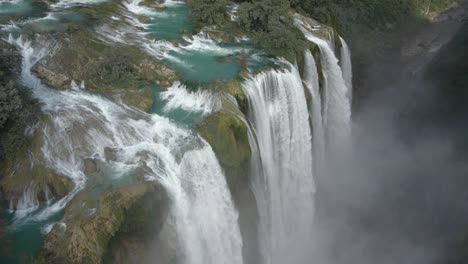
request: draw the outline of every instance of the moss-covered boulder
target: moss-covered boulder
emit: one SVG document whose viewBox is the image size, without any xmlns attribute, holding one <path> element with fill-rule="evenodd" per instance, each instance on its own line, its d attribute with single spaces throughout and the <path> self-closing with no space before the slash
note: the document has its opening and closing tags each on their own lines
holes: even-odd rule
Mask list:
<svg viewBox="0 0 468 264">
<path fill-rule="evenodd" d="M 90 190 L 84 191 L 74 198 L 66 208 L 62 224 L 57 224 L 46 237 L 39 254 L 38 263 L 101 263 L 118 255 L 120 248 L 134 240 L 140 241 L 139 245 L 145 245 L 144 241 L 154 238 L 166 219 L 168 200 L 166 193 L 160 184 L 156 182 L 143 182 L 108 191 L 102 194 L 97 194 Z"/>
<path fill-rule="evenodd" d="M 210 144 L 226 174 L 228 184 L 231 190 L 232 191 L 236 190 L 237 184 L 247 177 L 248 175 L 249 162 L 251 154 L 248 138 L 248 133 L 246 124 L 238 117 L 231 113 L 224 111 L 220 111 L 198 122 L 197 123 L 197 128 L 200 135 Z"/>
</svg>

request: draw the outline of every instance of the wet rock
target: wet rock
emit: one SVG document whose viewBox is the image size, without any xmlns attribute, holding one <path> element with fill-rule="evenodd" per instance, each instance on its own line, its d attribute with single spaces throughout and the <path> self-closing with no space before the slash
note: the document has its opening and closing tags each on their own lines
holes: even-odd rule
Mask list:
<svg viewBox="0 0 468 264">
<path fill-rule="evenodd" d="M 66 89 L 69 85 L 71 81 L 68 77 L 62 74 L 53 72 L 49 70 L 45 67 L 41 65 L 37 65 L 32 69 L 35 74 L 49 86 L 56 87 L 54 88 Z"/>
<path fill-rule="evenodd" d="M 109 191 L 97 196 L 85 191 L 76 196 L 66 208 L 63 221 L 67 227 L 64 233 L 55 226 L 45 239 L 39 254 L 39 263 L 102 263 L 111 248 L 118 251 L 122 248 L 131 247 L 124 241 L 149 241 L 158 233 L 167 216 L 168 197 L 160 184 L 154 182 L 136 184 Z M 89 208 L 95 208 L 94 214 L 89 215 Z M 138 242 L 139 245 L 145 245 L 145 243 Z M 119 244 L 113 241 L 120 241 Z"/>
<path fill-rule="evenodd" d="M 88 158 L 84 160 L 84 169 L 83 171 L 85 175 L 90 175 L 94 174 L 98 172 L 98 169 L 97 164 L 95 160 L 90 158 Z"/>
<path fill-rule="evenodd" d="M 116 150 L 112 148 L 106 147 L 104 150 L 104 154 L 106 161 L 116 161 L 117 159 L 116 155 L 117 151 Z"/>
</svg>

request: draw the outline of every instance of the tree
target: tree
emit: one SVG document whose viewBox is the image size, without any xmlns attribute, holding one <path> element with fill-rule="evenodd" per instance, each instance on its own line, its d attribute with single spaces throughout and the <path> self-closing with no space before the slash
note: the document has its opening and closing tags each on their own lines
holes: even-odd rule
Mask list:
<svg viewBox="0 0 468 264">
<path fill-rule="evenodd" d="M 227 5 L 229 4 L 229 0 L 189 0 L 187 3 L 191 6 L 192 10 L 192 19 L 197 23 L 206 23 L 211 25 L 223 23 L 227 17 Z"/>
</svg>

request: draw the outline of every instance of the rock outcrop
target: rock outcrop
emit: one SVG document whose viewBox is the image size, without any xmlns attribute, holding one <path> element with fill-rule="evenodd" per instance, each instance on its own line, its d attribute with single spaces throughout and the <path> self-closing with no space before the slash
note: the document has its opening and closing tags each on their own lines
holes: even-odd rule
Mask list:
<svg viewBox="0 0 468 264">
<path fill-rule="evenodd" d="M 65 210 L 62 222 L 56 224 L 46 238 L 40 251 L 38 259 L 39 263 L 102 263 L 106 260 L 113 264 L 112 259 L 119 256 L 123 252 L 127 252 L 134 245 L 145 248 L 145 241 L 150 241 L 160 229 L 166 218 L 167 214 L 168 198 L 162 186 L 156 182 L 142 182 L 111 190 L 99 195 L 95 190 L 89 190 L 83 191 L 71 201 Z M 140 263 L 137 259 L 135 263 Z"/>
</svg>

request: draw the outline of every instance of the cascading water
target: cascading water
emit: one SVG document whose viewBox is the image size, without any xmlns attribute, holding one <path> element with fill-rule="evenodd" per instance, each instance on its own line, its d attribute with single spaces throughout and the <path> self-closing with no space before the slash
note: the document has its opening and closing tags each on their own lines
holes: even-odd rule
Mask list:
<svg viewBox="0 0 468 264">
<path fill-rule="evenodd" d="M 262 73 L 250 78 L 243 83 L 243 88 L 249 100 L 250 119 L 258 141 L 258 151 L 261 158 L 263 173 L 254 176 L 252 184 L 260 212 L 260 246 L 265 263 L 269 264 L 282 263 L 303 263 L 307 259 L 303 246 L 311 243 L 312 235 L 312 224 L 314 209 L 314 198 L 315 188 L 313 176 L 311 134 L 309 123 L 309 116 L 302 81 L 296 68 L 289 63 L 283 62 L 289 68 L 282 71 L 271 71 Z"/>
<path fill-rule="evenodd" d="M 328 42 L 314 35 L 313 30 L 300 20 L 296 19 L 296 23 L 308 40 L 316 44 L 320 48 L 322 70 L 324 77 L 324 85 L 323 89 L 324 93 L 322 97 L 325 100 L 322 102 L 323 114 L 323 121 L 325 132 L 327 139 L 327 150 L 332 151 L 336 151 L 349 144 L 351 112 L 350 101 L 348 95 L 351 88 L 348 88 L 338 61 L 333 51 Z"/>
<path fill-rule="evenodd" d="M 316 172 L 321 171 L 320 168 L 325 166 L 326 159 L 325 159 L 324 155 L 326 152 L 325 145 L 325 134 L 323 126 L 322 107 L 322 103 L 320 91 L 319 78 L 315 59 L 308 48 L 304 55 L 304 83 L 310 94 L 311 95 L 310 112 L 313 134 L 313 142 L 314 164 L 316 167 Z"/>
<path fill-rule="evenodd" d="M 340 41 L 342 45 L 341 49 L 340 50 L 340 64 L 347 89 L 347 97 L 351 104 L 352 101 L 352 92 L 353 88 L 352 83 L 352 70 L 351 53 L 349 48 L 346 42 L 343 38 L 340 37 Z"/>
<path fill-rule="evenodd" d="M 172 200 L 170 216 L 176 225 L 177 237 L 181 249 L 180 253 L 183 263 L 194 264 L 242 264 L 242 242 L 237 220 L 238 216 L 233 204 L 222 170 L 210 146 L 191 131 L 177 126 L 165 117 L 147 114 L 138 110 L 114 103 L 103 97 L 89 93 L 82 89 L 65 91 L 58 91 L 47 88 L 31 72 L 31 67 L 51 50 L 34 48 L 31 41 L 23 41 L 21 37 L 14 39 L 10 37 L 10 42 L 15 44 L 21 49 L 23 57 L 22 83 L 32 89 L 34 97 L 42 103 L 42 111 L 50 118 L 41 125 L 43 138 L 42 154 L 48 167 L 73 180 L 76 188 L 64 198 L 52 204 L 38 213 L 30 212 L 27 217 L 22 215 L 24 221 L 32 221 L 48 217 L 50 213 L 62 209 L 73 196 L 86 186 L 86 176 L 84 172 L 84 160 L 89 158 L 101 161 L 118 173 L 113 173 L 105 176 L 111 181 L 124 177 L 131 178 L 138 174 L 148 181 L 158 180 L 165 186 Z M 115 159 L 107 161 L 105 149 L 111 149 L 115 154 Z M 29 191 L 28 195 L 35 194 Z"/>
</svg>

